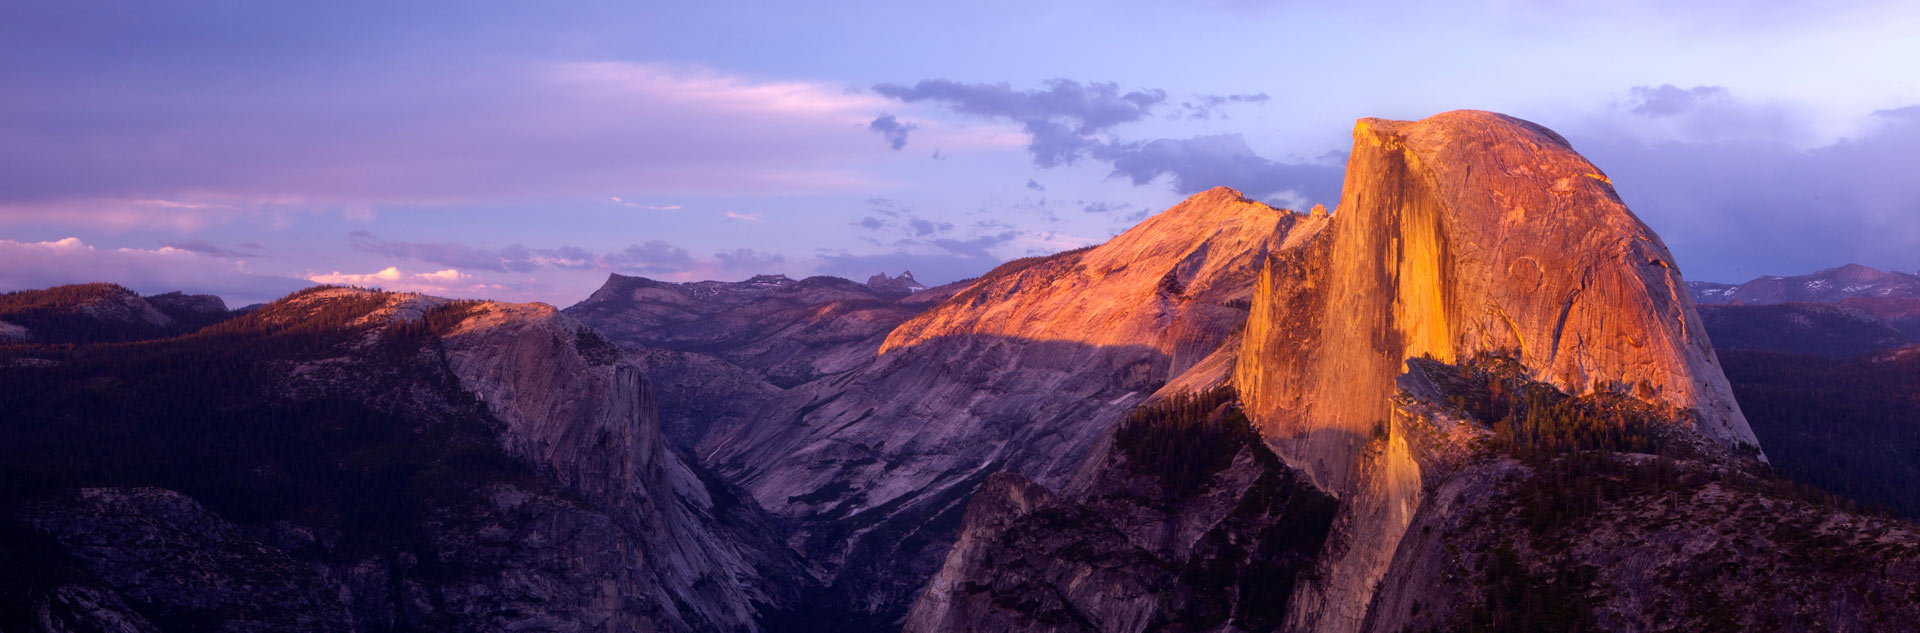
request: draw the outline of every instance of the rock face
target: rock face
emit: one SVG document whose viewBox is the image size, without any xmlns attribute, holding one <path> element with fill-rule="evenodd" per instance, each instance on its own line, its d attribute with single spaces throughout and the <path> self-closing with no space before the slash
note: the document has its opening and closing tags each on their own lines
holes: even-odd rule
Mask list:
<svg viewBox="0 0 1920 633">
<path fill-rule="evenodd" d="M 1234 378 L 1253 418 L 1280 455 L 1344 501 L 1333 539 L 1343 545 L 1325 562 L 1325 585 L 1304 588 L 1296 599 L 1294 628 L 1356 631 L 1403 535 L 1440 479 L 1407 438 L 1414 437 L 1397 419 L 1393 403 L 1407 359 L 1426 357 L 1448 362 L 1487 352 L 1510 350 L 1535 378 L 1574 393 L 1622 392 L 1684 412 L 1678 423 L 1733 451 L 1757 445 L 1727 385 L 1674 261 L 1658 238 L 1622 204 L 1605 175 L 1573 151 L 1559 135 L 1528 122 L 1486 112 L 1456 110 L 1413 123 L 1364 118 L 1357 124 L 1340 207 L 1325 235 L 1268 259 L 1258 282 Z"/>
<path fill-rule="evenodd" d="M 1544 380 L 1577 392 L 1620 387 L 1691 412 L 1699 432 L 1731 445 L 1755 442 L 1725 382 L 1672 258 L 1660 240 L 1621 203 L 1604 174 L 1573 151 L 1559 135 L 1531 123 L 1487 112 L 1456 111 L 1412 123 L 1366 119 L 1357 124 L 1342 201 L 1321 266 L 1301 279 L 1297 263 L 1279 259 L 1264 272 L 1236 377 L 1262 429 L 1286 447 L 1282 452 L 1335 491 L 1347 488 L 1359 439 L 1388 418 L 1388 400 L 1404 359 L 1424 356 L 1449 361 L 1483 351 L 1513 349 Z"/>
<path fill-rule="evenodd" d="M 1325 223 L 1247 200 L 1231 190 L 1217 189 L 1197 196 L 1096 248 L 1007 263 L 928 311 L 894 328 L 874 354 L 842 373 L 788 389 L 751 424 L 715 441 L 707 463 L 798 527 L 793 542 L 833 578 L 832 596 L 846 611 L 871 615 L 875 629 L 895 628 L 923 581 L 941 565 L 972 490 L 994 472 L 1016 471 L 1049 486 L 1064 483 L 1108 426 L 1184 368 L 1199 363 L 1228 341 L 1241 321 L 1261 253 L 1276 250 Z"/>
<path fill-rule="evenodd" d="M 1688 289 L 1698 304 L 1714 304 L 1760 305 L 1793 302 L 1836 302 L 1853 298 L 1920 298 L 1920 276 L 1894 271 L 1883 271 L 1856 264 L 1842 266 L 1793 277 L 1764 276 L 1736 285 L 1707 282 L 1689 282 Z"/>
</svg>

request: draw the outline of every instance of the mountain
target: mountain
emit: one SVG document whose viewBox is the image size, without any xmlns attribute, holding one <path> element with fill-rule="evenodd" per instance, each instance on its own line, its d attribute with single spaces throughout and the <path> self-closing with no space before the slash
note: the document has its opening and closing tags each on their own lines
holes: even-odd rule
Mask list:
<svg viewBox="0 0 1920 633">
<path fill-rule="evenodd" d="M 827 277 L 673 283 L 619 275 L 569 309 L 332 288 L 311 289 L 185 335 L 118 343 L 0 344 L 0 571 L 0 630 L 1273 631 L 1897 631 L 1920 619 L 1920 528 L 1813 486 L 1896 506 L 1912 496 L 1874 485 L 1910 481 L 1912 348 L 1841 360 L 1728 350 L 1724 369 L 1707 331 L 1729 324 L 1763 344 L 1862 345 L 1839 327 L 1866 313 L 1803 305 L 1700 313 L 1662 241 L 1623 205 L 1606 176 L 1548 129 L 1500 114 L 1459 110 L 1416 121 L 1360 120 L 1338 211 L 1292 213 L 1220 188 L 1199 193 L 1098 246 L 1008 262 L 974 280 L 921 291 Z M 1773 328 L 1802 321 L 1834 331 L 1784 343 Z"/>
<path fill-rule="evenodd" d="M 1707 282 L 1689 283 L 1689 291 L 1697 303 L 1753 305 L 1793 302 L 1836 302 L 1853 298 L 1920 298 L 1920 276 L 1899 272 L 1886 272 L 1855 264 L 1843 266 L 1794 277 L 1763 276 L 1738 285 Z"/>
<path fill-rule="evenodd" d="M 5 494 L 0 501 L 0 558 L 13 573 L 0 586 L 0 625 L 9 630 L 636 630 L 733 631 L 762 629 L 761 622 L 790 609 L 811 581 L 803 563 L 780 544 L 769 516 L 667 447 L 658 426 L 651 389 L 640 368 L 597 333 L 547 305 L 468 302 L 341 288 L 314 288 L 185 337 L 110 346 L 5 347 L 0 425 L 10 439 L 0 451 Z"/>
<path fill-rule="evenodd" d="M 151 339 L 187 333 L 226 319 L 231 316 L 222 299 L 210 295 L 187 295 L 177 292 L 145 297 L 117 284 L 92 283 L 61 286 L 46 289 L 18 291 L 0 294 L 0 342 L 23 341 L 46 343 L 83 343 Z"/>
<path fill-rule="evenodd" d="M 890 277 L 883 272 L 870 277 L 866 282 L 869 287 L 885 292 L 900 293 L 908 293 L 919 292 L 927 288 L 916 280 L 910 271 L 904 271 L 899 277 Z"/>
<path fill-rule="evenodd" d="M 1667 630 L 1792 628 L 1808 617 L 1869 631 L 1912 618 L 1910 605 L 1886 610 L 1852 601 L 1867 594 L 1896 605 L 1916 584 L 1907 572 L 1920 558 L 1913 526 L 1854 514 L 1830 498 L 1771 476 L 1670 257 L 1655 235 L 1622 205 L 1604 175 L 1543 127 L 1487 112 L 1451 112 L 1417 122 L 1364 120 L 1356 127 L 1341 207 L 1322 230 L 1292 234 L 1262 257 L 1244 333 L 1224 363 L 1199 363 L 1135 413 L 1170 407 L 1188 433 L 1147 434 L 1114 425 L 1073 477 L 1055 485 L 1000 474 L 970 502 L 956 545 L 913 609 L 909 630 L 1136 631 L 1299 630 Z M 1334 504 L 1324 521 L 1314 512 L 1260 511 L 1270 523 L 1247 526 L 1233 510 L 1301 496 L 1303 485 Z M 1216 559 L 1187 549 L 1221 536 L 1248 551 L 1271 546 L 1252 534 L 1283 530 L 1292 549 Z M 1857 548 L 1876 552 L 1859 575 L 1821 561 Z M 1259 451 L 1227 439 L 1237 417 L 1263 440 Z M 1238 388 L 1189 408 L 1175 391 L 1217 393 L 1223 380 Z M 1153 455 L 1175 455 L 1175 471 L 1141 466 Z M 1261 587 L 1288 594 L 1246 606 Z M 1766 611 L 1728 609 L 1762 599 L 1775 601 Z M 1279 466 L 1253 468 L 1267 448 Z M 1738 571 L 1770 568 L 1765 582 Z M 1276 563 L 1262 572 L 1248 569 L 1246 560 Z M 1767 535 L 1735 545 L 1735 534 Z M 1272 485 L 1242 488 L 1264 476 Z"/>
</svg>

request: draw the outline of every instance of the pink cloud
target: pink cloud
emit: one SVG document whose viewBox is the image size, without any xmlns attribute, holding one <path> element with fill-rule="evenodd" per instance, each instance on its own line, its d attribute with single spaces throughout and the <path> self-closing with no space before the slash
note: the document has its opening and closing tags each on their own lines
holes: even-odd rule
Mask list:
<svg viewBox="0 0 1920 633">
<path fill-rule="evenodd" d="M 431 272 L 413 273 L 402 272 L 398 267 L 390 266 L 379 271 L 361 274 L 335 272 L 327 273 L 308 273 L 306 278 L 314 283 L 374 287 L 379 287 L 386 290 L 466 297 L 484 297 L 491 293 L 496 294 L 507 289 L 504 285 L 477 280 L 474 276 L 451 268 Z"/>
<path fill-rule="evenodd" d="M 450 77 L 319 77 L 296 83 L 263 85 L 238 94 L 205 93 L 165 84 L 140 84 L 129 94 L 82 110 L 24 112 L 0 137 L 0 224 L 44 223 L 119 228 L 161 227 L 188 230 L 249 217 L 268 217 L 292 209 L 365 214 L 382 205 L 457 205 L 582 199 L 584 191 L 633 191 L 626 198 L 717 194 L 767 196 L 867 190 L 892 184 L 866 171 L 890 153 L 863 128 L 882 100 L 824 82 L 757 80 L 707 69 L 620 62 L 524 65 Z M 167 116 L 151 116 L 147 103 L 168 103 Z M 673 210 L 680 205 L 635 203 L 656 210 Z"/>
</svg>

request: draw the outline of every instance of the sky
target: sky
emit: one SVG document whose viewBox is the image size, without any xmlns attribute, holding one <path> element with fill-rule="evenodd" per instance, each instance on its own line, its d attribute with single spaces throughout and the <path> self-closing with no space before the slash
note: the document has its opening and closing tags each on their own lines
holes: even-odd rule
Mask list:
<svg viewBox="0 0 1920 633">
<path fill-rule="evenodd" d="M 1461 107 L 1498 111 L 1552 127 L 1610 176 L 1629 207 L 1663 236 L 1688 280 L 1740 281 L 1858 263 L 1888 270 L 1920 270 L 1920 2 L 1457 0 L 1446 2 L 1143 2 L 623 2 L 121 2 L 0 0 L 0 291 L 109 280 L 146 292 L 214 293 L 238 307 L 321 282 L 570 306 L 616 273 L 677 281 L 742 279 L 755 274 L 866 276 L 910 270 L 928 285 L 979 275 L 1001 261 L 1099 243 L 1190 194 L 1221 184 L 1285 208 L 1335 207 L 1355 118 L 1414 119 Z"/>
</svg>

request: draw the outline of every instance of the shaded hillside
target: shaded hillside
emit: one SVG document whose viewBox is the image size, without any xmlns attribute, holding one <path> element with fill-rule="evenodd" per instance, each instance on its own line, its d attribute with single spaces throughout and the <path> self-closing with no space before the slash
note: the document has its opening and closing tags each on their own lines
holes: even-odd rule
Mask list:
<svg viewBox="0 0 1920 633">
<path fill-rule="evenodd" d="M 1721 356 L 1729 379 L 1774 467 L 1790 478 L 1869 504 L 1888 507 L 1911 519 L 1920 519 L 1920 355 L 1911 348 L 1845 360 L 1793 354 L 1721 350 Z"/>
<path fill-rule="evenodd" d="M 1089 458 L 1091 465 L 1059 494 L 1010 472 L 989 478 L 969 503 L 960 537 L 946 563 L 916 603 L 905 631 L 1138 631 L 1273 630 L 1286 621 L 1288 601 L 1298 583 L 1306 581 L 1326 539 L 1337 503 L 1275 457 L 1239 410 L 1230 389 L 1222 387 L 1203 394 L 1180 394 L 1134 410 L 1116 429 L 1111 442 Z"/>
<path fill-rule="evenodd" d="M 247 630 L 373 631 L 599 627 L 702 631 L 740 630 L 792 604 L 805 578 L 755 508 L 664 450 L 644 380 L 631 362 L 587 344 L 598 335 L 545 308 L 316 287 L 189 336 L 154 341 L 77 346 L 16 345 L 0 348 L 0 429 L 11 439 L 1 447 L 0 559 L 11 572 L 0 584 L 0 627 L 9 631 L 126 629 L 170 631 Z"/>
<path fill-rule="evenodd" d="M 1715 348 L 1723 350 L 1766 351 L 1813 355 L 1831 358 L 1846 358 L 1904 346 L 1915 342 L 1909 336 L 1871 312 L 1842 305 L 1802 303 L 1760 305 L 1699 305 L 1699 314 Z"/>
</svg>

